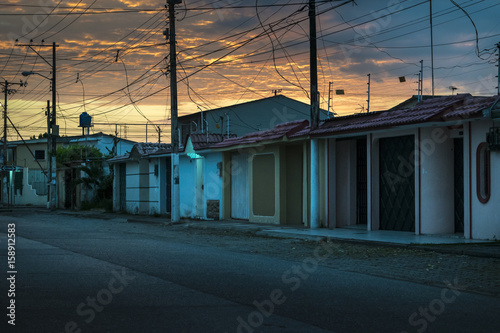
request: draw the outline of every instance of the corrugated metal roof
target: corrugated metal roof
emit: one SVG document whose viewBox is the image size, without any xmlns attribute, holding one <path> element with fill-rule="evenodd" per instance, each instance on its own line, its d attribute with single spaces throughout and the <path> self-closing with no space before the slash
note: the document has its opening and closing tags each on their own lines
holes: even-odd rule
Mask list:
<svg viewBox="0 0 500 333">
<path fill-rule="evenodd" d="M 297 120 L 295 121 L 289 122 L 276 125 L 273 129 L 258 132 L 250 133 L 244 136 L 235 138 L 231 138 L 216 144 L 211 147 L 216 148 L 220 148 L 241 145 L 245 145 L 254 144 L 267 141 L 271 141 L 281 139 L 285 137 L 289 137 L 302 130 L 308 126 L 309 122 L 306 120 Z"/>
</svg>

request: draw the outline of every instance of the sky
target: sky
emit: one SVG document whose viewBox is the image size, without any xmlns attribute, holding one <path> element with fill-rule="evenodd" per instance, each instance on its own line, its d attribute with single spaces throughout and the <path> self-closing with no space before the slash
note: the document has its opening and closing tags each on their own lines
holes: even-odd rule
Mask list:
<svg viewBox="0 0 500 333">
<path fill-rule="evenodd" d="M 27 82 L 27 86 L 12 85 L 16 92 L 8 95 L 8 116 L 25 139 L 46 131 L 45 102 L 51 99 L 50 84 L 53 42 L 57 43 L 57 118 L 61 135 L 79 135 L 78 117 L 84 111 L 93 116 L 94 126 L 90 133 L 103 132 L 111 134 L 117 130 L 120 136 L 139 141 L 155 141 L 159 137 L 153 126 L 160 126 L 162 142 L 169 142 L 170 100 L 169 47 L 163 34 L 168 24 L 165 0 L 0 0 L 0 82 Z M 417 93 L 419 72 L 423 64 L 423 94 L 432 95 L 431 44 L 430 14 L 432 4 L 434 95 L 469 93 L 473 95 L 493 95 L 497 93 L 498 53 L 497 45 L 500 41 L 500 2 L 496 0 L 382 0 L 330 1 L 316 0 L 318 73 L 321 108 L 333 110 L 339 116 L 367 111 L 368 74 L 370 74 L 370 111 L 386 110 Z M 309 104 L 309 28 L 307 0 L 183 0 L 176 8 L 179 116 L 273 96 L 275 90 L 286 96 Z M 20 139 L 15 131 L 9 127 L 9 139 Z M 33 71 L 42 75 L 21 76 L 22 71 Z M 336 90 L 344 90 L 344 95 L 336 95 Z M 32 48 L 18 45 L 32 43 Z"/>
</svg>

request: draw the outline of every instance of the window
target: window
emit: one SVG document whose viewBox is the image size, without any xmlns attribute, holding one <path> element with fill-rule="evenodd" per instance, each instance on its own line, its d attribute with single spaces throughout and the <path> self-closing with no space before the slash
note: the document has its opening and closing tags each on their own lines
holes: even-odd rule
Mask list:
<svg viewBox="0 0 500 333">
<path fill-rule="evenodd" d="M 34 153 L 35 159 L 40 160 L 45 160 L 45 150 L 35 150 Z"/>
<path fill-rule="evenodd" d="M 488 202 L 490 198 L 490 186 L 491 182 L 490 167 L 490 152 L 488 149 L 488 144 L 484 142 L 478 146 L 476 153 L 476 182 L 477 196 L 480 202 L 484 204 Z"/>
</svg>

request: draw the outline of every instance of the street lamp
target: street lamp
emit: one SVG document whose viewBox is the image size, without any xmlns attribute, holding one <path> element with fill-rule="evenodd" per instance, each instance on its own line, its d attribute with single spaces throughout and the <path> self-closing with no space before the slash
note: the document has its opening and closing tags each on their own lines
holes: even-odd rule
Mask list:
<svg viewBox="0 0 500 333">
<path fill-rule="evenodd" d="M 24 71 L 23 70 L 22 75 L 26 77 L 32 75 L 38 75 L 43 77 L 51 81 L 52 81 L 52 78 L 50 78 L 42 74 L 36 72 L 30 71 Z"/>
<path fill-rule="evenodd" d="M 55 59 L 53 65 L 52 78 L 51 78 L 39 73 L 31 71 L 23 71 L 22 75 L 26 77 L 32 75 L 38 75 L 52 82 L 52 115 L 48 106 L 47 111 L 47 122 L 48 126 L 47 131 L 48 136 L 47 139 L 49 162 L 49 185 L 48 208 L 51 209 L 56 209 L 56 151 L 56 137 L 58 133 L 56 122 L 56 86 L 55 63 Z"/>
</svg>

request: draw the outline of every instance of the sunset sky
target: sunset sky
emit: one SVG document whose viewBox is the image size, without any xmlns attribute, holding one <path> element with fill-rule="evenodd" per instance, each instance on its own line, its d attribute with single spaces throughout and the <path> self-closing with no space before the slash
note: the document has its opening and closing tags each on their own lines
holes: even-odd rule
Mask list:
<svg viewBox="0 0 500 333">
<path fill-rule="evenodd" d="M 35 71 L 50 78 L 52 69 L 31 48 L 16 46 L 16 42 L 50 45 L 57 42 L 57 62 L 58 122 L 61 134 L 71 135 L 80 134 L 77 117 L 86 110 L 96 124 L 90 132 L 114 133 L 116 123 L 121 135 L 137 141 L 145 141 L 145 126 L 125 125 L 153 123 L 162 125 L 162 141 L 169 141 L 168 121 L 170 109 L 169 78 L 166 74 L 169 50 L 163 34 L 168 23 L 165 1 L 143 0 L 0 0 L 0 79 L 16 82 L 27 79 L 28 85 L 9 96 L 8 113 L 24 137 L 46 132 L 44 108 L 51 97 L 49 80 L 35 75 L 25 79 L 20 73 L 24 71 Z M 179 111 L 181 115 L 272 96 L 272 90 L 281 89 L 283 95 L 309 103 L 309 57 L 307 0 L 186 0 L 176 6 L 178 51 Z M 371 74 L 371 111 L 387 109 L 416 94 L 420 59 L 424 64 L 424 94 L 431 94 L 430 2 L 414 0 L 387 0 L 326 1 L 317 0 L 318 71 L 321 108 L 327 108 L 329 82 L 333 82 L 333 89 L 344 89 L 345 95 L 332 95 L 331 106 L 339 116 L 360 112 L 367 104 L 367 73 Z M 454 93 L 470 93 L 474 95 L 496 95 L 498 52 L 496 45 L 500 40 L 500 2 L 496 0 L 455 0 L 461 9 L 449 0 L 433 0 L 435 95 L 450 95 L 454 86 Z M 51 62 L 51 47 L 33 46 L 37 52 Z M 158 138 L 149 126 L 150 142 Z M 9 129 L 9 139 L 18 139 L 14 131 Z M 406 76 L 406 82 L 399 83 L 400 76 Z"/>
</svg>

